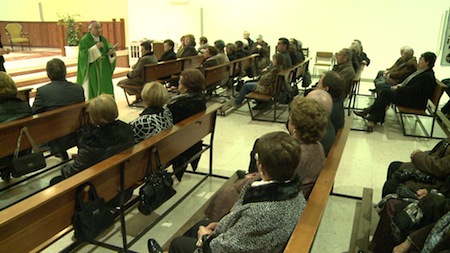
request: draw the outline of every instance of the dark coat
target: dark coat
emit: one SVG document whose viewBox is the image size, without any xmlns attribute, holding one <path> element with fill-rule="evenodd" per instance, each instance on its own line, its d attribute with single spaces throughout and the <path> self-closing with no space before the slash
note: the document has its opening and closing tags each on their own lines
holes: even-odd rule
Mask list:
<svg viewBox="0 0 450 253">
<path fill-rule="evenodd" d="M 195 114 L 206 110 L 206 100 L 203 94 L 183 94 L 178 96 L 174 97 L 169 101 L 168 108 L 172 112 L 173 122 L 175 124 Z"/>
<path fill-rule="evenodd" d="M 134 141 L 133 132 L 131 126 L 119 120 L 117 120 L 112 123 L 100 127 L 89 125 L 82 128 L 79 132 L 80 133 L 78 145 L 78 155 L 74 162 L 70 164 L 66 164 L 61 170 L 63 177 L 67 178 L 101 161 L 134 145 Z"/>
<path fill-rule="evenodd" d="M 37 90 L 36 96 L 32 108 L 33 114 L 39 113 L 43 112 L 48 111 L 62 107 L 85 101 L 84 91 L 82 86 L 71 82 L 65 81 L 54 81 L 39 88 Z"/>
<path fill-rule="evenodd" d="M 402 87 L 400 87 L 395 91 L 398 97 L 397 105 L 410 107 L 420 109 L 426 108 L 427 102 L 432 95 L 434 91 L 436 84 L 434 73 L 433 69 L 428 69 L 411 79 L 407 84 Z"/>
<path fill-rule="evenodd" d="M 174 51 L 172 50 L 168 50 L 170 51 L 165 51 L 162 56 L 161 56 L 159 60 L 160 62 L 162 61 L 175 60 L 177 57 Z"/>
<path fill-rule="evenodd" d="M 185 47 L 182 51 L 180 55 L 180 58 L 192 56 L 198 55 L 198 51 L 196 50 L 194 46 L 189 46 Z"/>
<path fill-rule="evenodd" d="M 28 103 L 19 99 L 20 98 L 0 98 L 0 123 L 4 123 L 12 121 L 26 117 L 32 115 L 32 111 Z"/>
</svg>

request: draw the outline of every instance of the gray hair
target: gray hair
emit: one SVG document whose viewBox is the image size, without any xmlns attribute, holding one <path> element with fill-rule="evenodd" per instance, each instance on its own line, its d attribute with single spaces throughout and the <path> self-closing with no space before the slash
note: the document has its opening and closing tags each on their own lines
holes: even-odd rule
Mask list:
<svg viewBox="0 0 450 253">
<path fill-rule="evenodd" d="M 412 56 L 414 55 L 414 51 L 411 47 L 407 46 L 403 46 L 401 49 L 401 51 L 405 51 Z"/>
</svg>

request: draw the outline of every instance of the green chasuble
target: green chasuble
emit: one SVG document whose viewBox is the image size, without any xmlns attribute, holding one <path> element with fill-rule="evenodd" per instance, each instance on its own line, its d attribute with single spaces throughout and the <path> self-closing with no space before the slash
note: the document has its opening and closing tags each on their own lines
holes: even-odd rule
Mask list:
<svg viewBox="0 0 450 253">
<path fill-rule="evenodd" d="M 90 32 L 87 32 L 80 41 L 79 48 L 78 62 L 77 83 L 82 84 L 85 89 L 88 98 L 91 99 L 103 93 L 114 95 L 114 90 L 112 80 L 112 76 L 116 65 L 116 61 L 115 57 L 110 57 L 107 53 L 112 47 L 105 37 L 100 36 L 104 46 L 103 48 L 99 49 L 95 46 L 97 42 L 91 34 Z"/>
</svg>

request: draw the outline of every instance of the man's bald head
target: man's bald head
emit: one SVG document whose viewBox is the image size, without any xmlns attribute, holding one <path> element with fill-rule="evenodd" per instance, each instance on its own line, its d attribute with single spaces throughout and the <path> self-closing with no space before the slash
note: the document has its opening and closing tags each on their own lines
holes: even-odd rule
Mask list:
<svg viewBox="0 0 450 253">
<path fill-rule="evenodd" d="M 333 104 L 333 101 L 331 95 L 327 92 L 323 90 L 317 89 L 315 89 L 307 94 L 307 98 L 315 100 L 321 104 L 328 113 L 331 113 Z"/>
</svg>

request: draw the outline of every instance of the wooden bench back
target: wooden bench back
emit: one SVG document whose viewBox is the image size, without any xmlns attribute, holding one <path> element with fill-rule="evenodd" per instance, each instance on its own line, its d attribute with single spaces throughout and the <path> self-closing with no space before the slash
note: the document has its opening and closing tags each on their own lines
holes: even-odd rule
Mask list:
<svg viewBox="0 0 450 253">
<path fill-rule="evenodd" d="M 194 56 L 186 57 L 178 59 L 183 60 L 184 63 L 183 70 L 185 69 L 194 68 L 199 68 L 201 64 L 204 60 L 204 57 L 201 55 L 198 55 Z"/>
<path fill-rule="evenodd" d="M 337 132 L 335 140 L 331 149 L 327 157 L 326 163 L 323 169 L 322 169 L 310 195 L 305 209 L 296 226 L 284 251 L 284 253 L 305 253 L 310 252 L 313 242 L 323 214 L 330 194 L 333 186 L 335 177 L 351 127 L 352 121 L 352 117 L 346 117 L 345 122 L 345 126 Z"/>
<path fill-rule="evenodd" d="M 296 65 L 295 77 L 295 81 L 298 82 L 299 82 L 301 78 L 302 78 L 304 74 L 307 70 L 309 65 L 309 63 L 312 58 L 308 58 L 303 61 L 303 62 Z"/>
<path fill-rule="evenodd" d="M 205 80 L 205 84 L 206 90 L 212 89 L 213 88 L 224 79 L 228 79 L 230 76 L 230 69 L 233 65 L 229 63 L 224 63 L 219 65 L 218 65 L 207 68 L 204 71 Z"/>
<path fill-rule="evenodd" d="M 0 158 L 13 154 L 14 152 L 21 128 L 27 127 L 31 136 L 36 144 L 43 144 L 55 139 L 77 131 L 82 126 L 89 123 L 86 112 L 89 102 L 87 101 L 41 113 L 11 122 L 0 124 Z M 31 147 L 31 145 L 25 137 L 22 137 L 20 151 Z"/>
<path fill-rule="evenodd" d="M 75 193 L 78 186 L 85 182 L 89 181 L 94 184 L 99 195 L 107 201 L 116 196 L 120 180 L 120 169 L 123 168 L 125 172 L 125 188 L 131 187 L 142 181 L 145 174 L 152 147 L 156 147 L 159 151 L 160 158 L 164 165 L 206 136 L 214 131 L 216 118 L 216 112 L 221 106 L 217 104 L 208 107 L 206 111 L 194 115 L 157 135 L 150 138 L 85 170 L 18 203 L 0 212 L 0 252 L 28 252 L 34 250 L 41 250 L 72 229 L 71 220 L 75 210 Z"/>
<path fill-rule="evenodd" d="M 142 77 L 142 80 L 145 82 L 153 81 L 164 78 L 168 76 L 180 74 L 183 69 L 184 62 L 185 61 L 181 59 L 177 59 L 175 60 L 171 60 L 167 61 L 159 62 L 155 64 L 150 64 L 144 65 Z"/>
</svg>

